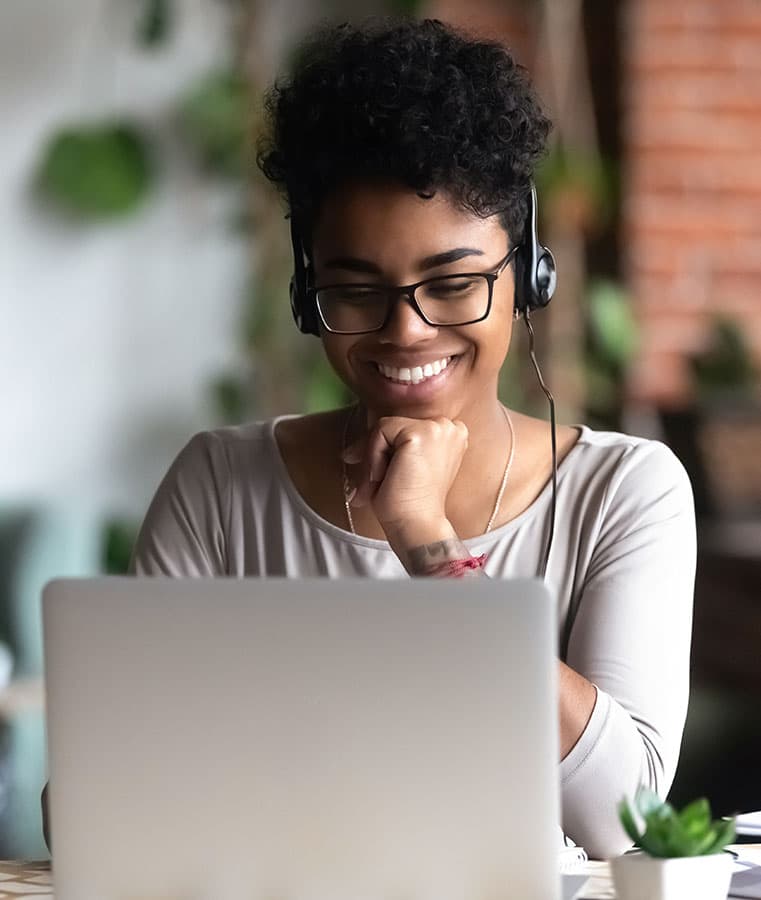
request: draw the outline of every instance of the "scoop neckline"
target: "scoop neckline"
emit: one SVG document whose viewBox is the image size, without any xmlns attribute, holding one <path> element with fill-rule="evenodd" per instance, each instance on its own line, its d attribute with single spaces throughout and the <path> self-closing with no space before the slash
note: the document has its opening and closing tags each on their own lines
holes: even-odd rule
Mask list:
<svg viewBox="0 0 761 900">
<path fill-rule="evenodd" d="M 363 536 L 342 528 L 324 518 L 307 503 L 299 492 L 291 477 L 279 447 L 275 433 L 277 425 L 282 421 L 304 417 L 300 414 L 283 414 L 274 417 L 268 421 L 267 434 L 273 457 L 281 476 L 281 480 L 286 492 L 303 517 L 315 527 L 341 541 L 370 549 L 394 552 L 387 541 Z M 552 480 L 549 479 L 533 502 L 514 518 L 484 534 L 462 540 L 463 545 L 469 549 L 486 547 L 500 537 L 514 530 L 551 500 Z M 584 441 L 590 430 L 589 425 L 575 424 L 571 426 L 580 432 L 576 441 L 558 465 L 557 469 L 558 479 L 566 467 L 566 462 Z"/>
</svg>

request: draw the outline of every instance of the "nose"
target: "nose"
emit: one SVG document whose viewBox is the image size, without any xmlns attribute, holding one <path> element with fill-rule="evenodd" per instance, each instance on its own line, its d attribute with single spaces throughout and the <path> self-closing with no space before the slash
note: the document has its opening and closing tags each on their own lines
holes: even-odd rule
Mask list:
<svg viewBox="0 0 761 900">
<path fill-rule="evenodd" d="M 379 335 L 380 343 L 390 343 L 400 346 L 411 345 L 421 341 L 429 340 L 438 330 L 437 326 L 428 325 L 415 308 L 410 297 L 405 294 L 397 294 L 388 321 Z"/>
</svg>

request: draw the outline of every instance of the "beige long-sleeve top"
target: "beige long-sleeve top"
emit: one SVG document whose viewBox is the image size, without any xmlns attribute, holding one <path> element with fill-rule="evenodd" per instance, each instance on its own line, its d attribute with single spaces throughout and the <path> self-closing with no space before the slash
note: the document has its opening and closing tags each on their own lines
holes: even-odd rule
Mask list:
<svg viewBox="0 0 761 900">
<path fill-rule="evenodd" d="M 617 822 L 616 803 L 643 783 L 665 796 L 674 777 L 687 707 L 691 625 L 696 553 L 694 507 L 689 479 L 673 453 L 661 443 L 582 427 L 579 439 L 559 465 L 555 536 L 547 568 L 547 582 L 556 594 L 561 653 L 566 663 L 597 686 L 597 702 L 583 735 L 560 765 L 563 829 L 595 859 L 622 853 L 630 844 Z M 354 535 L 324 520 L 304 502 L 291 480 L 274 438 L 275 420 L 197 434 L 180 453 L 158 489 L 143 524 L 132 561 L 136 574 L 177 576 L 408 577 L 387 542 Z M 549 520 L 551 489 L 549 483 L 532 505 L 516 518 L 484 535 L 464 541 L 472 555 L 487 554 L 486 573 L 493 578 L 533 576 L 540 572 Z"/>
</svg>

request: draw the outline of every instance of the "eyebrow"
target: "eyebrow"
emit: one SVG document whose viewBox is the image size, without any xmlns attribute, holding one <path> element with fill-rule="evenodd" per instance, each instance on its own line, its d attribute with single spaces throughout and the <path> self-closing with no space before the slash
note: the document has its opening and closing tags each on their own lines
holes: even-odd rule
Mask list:
<svg viewBox="0 0 761 900">
<path fill-rule="evenodd" d="M 418 270 L 425 271 L 452 263 L 469 256 L 483 256 L 485 251 L 475 248 L 462 247 L 429 256 L 421 260 L 417 266 Z M 380 267 L 370 261 L 354 257 L 338 257 L 327 260 L 324 264 L 325 269 L 337 269 L 375 275 L 382 274 Z"/>
</svg>

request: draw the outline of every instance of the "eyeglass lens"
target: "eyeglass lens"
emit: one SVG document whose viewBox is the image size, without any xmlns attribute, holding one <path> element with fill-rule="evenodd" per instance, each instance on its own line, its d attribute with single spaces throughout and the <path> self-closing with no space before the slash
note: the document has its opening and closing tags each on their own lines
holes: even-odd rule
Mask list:
<svg viewBox="0 0 761 900">
<path fill-rule="evenodd" d="M 433 325 L 450 325 L 465 324 L 482 318 L 488 310 L 490 288 L 489 279 L 482 275 L 445 276 L 427 281 L 416 288 L 414 296 L 426 319 Z M 341 286 L 318 289 L 316 298 L 320 311 L 327 326 L 332 330 L 349 333 L 376 330 L 382 327 L 387 318 L 390 306 L 398 295 L 392 292 L 367 286 L 346 284 Z"/>
</svg>

